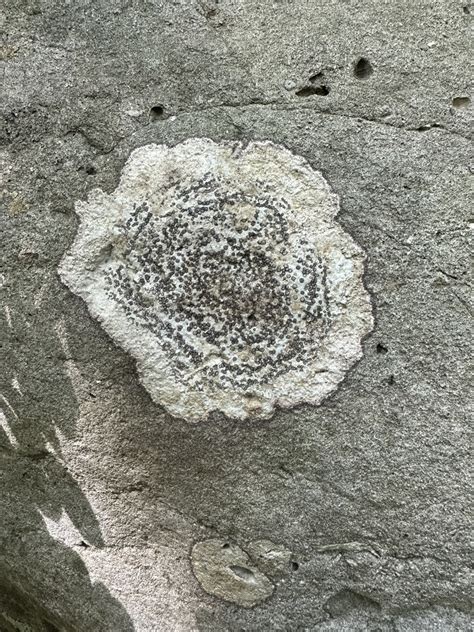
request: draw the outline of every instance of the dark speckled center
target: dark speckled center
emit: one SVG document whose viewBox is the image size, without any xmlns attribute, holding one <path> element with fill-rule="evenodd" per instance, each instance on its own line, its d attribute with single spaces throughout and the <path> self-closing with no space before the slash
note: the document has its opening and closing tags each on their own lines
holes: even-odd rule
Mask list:
<svg viewBox="0 0 474 632">
<path fill-rule="evenodd" d="M 315 357 L 321 339 L 327 330 L 330 320 L 325 268 L 313 245 L 304 237 L 290 230 L 287 219 L 291 210 L 285 200 L 272 194 L 263 183 L 255 182 L 255 193 L 250 194 L 208 175 L 191 186 L 179 185 L 170 189 L 159 215 L 152 212 L 147 203 L 134 206 L 120 230 L 120 246 L 115 247 L 106 275 L 109 296 L 119 303 L 132 321 L 154 333 L 168 354 L 177 377 L 184 379 L 192 372 L 204 371 L 210 380 L 225 386 L 248 389 L 253 384 L 274 377 Z"/>
</svg>

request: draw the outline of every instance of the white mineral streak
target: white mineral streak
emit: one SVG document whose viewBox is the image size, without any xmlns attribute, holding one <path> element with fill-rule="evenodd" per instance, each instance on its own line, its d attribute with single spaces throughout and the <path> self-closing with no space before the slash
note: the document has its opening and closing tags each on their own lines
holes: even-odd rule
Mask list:
<svg viewBox="0 0 474 632">
<path fill-rule="evenodd" d="M 81 221 L 76 239 L 60 265 L 60 276 L 73 292 L 85 300 L 92 316 L 99 321 L 112 338 L 136 359 L 140 379 L 152 397 L 172 414 L 192 422 L 205 419 L 212 411 L 220 411 L 233 418 L 269 418 L 276 406 L 288 408 L 303 403 L 319 404 L 339 383 L 362 353 L 361 340 L 373 327 L 370 298 L 362 283 L 364 253 L 335 220 L 339 201 L 321 174 L 300 157 L 270 142 L 216 143 L 208 139 L 190 139 L 176 146 L 148 145 L 134 151 L 125 165 L 119 187 L 110 195 L 98 190 L 92 191 L 87 202 L 75 205 Z"/>
</svg>

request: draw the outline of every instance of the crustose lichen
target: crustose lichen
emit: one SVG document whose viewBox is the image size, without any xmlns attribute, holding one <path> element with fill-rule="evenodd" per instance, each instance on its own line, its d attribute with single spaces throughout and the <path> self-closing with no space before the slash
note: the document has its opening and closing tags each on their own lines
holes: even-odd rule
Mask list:
<svg viewBox="0 0 474 632">
<path fill-rule="evenodd" d="M 74 245 L 61 264 L 61 276 L 71 289 L 86 300 L 90 310 L 115 340 L 135 357 L 142 381 L 154 399 L 176 415 L 195 422 L 216 409 L 236 418 L 269 416 L 276 405 L 291 406 L 303 402 L 319 403 L 340 381 L 349 367 L 361 354 L 360 340 L 372 327 L 371 303 L 362 283 L 363 252 L 334 220 L 338 201 L 323 178 L 302 159 L 269 142 L 252 142 L 244 148 L 238 143 L 215 143 L 206 139 L 192 139 L 174 147 L 150 145 L 135 151 L 126 165 L 120 185 L 110 197 L 96 190 L 88 202 L 77 205 L 82 224 Z"/>
</svg>

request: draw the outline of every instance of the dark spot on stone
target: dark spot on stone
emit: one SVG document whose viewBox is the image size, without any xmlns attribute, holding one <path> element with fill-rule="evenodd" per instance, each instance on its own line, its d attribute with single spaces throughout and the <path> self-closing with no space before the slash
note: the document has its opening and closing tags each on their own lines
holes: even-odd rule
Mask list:
<svg viewBox="0 0 474 632">
<path fill-rule="evenodd" d="M 314 95 L 321 96 L 326 96 L 330 93 L 330 88 L 324 85 L 318 86 L 311 85 L 303 88 L 297 91 L 296 94 L 299 97 L 306 97 Z"/>
<path fill-rule="evenodd" d="M 97 172 L 97 170 L 94 165 L 87 165 L 85 169 L 85 172 L 89 175 L 95 175 Z"/>
<path fill-rule="evenodd" d="M 470 98 L 466 96 L 461 96 L 457 97 L 452 98 L 452 106 L 457 109 L 463 109 L 468 108 L 471 102 Z"/>
<path fill-rule="evenodd" d="M 388 352 L 388 348 L 384 345 L 381 343 L 377 343 L 376 348 L 376 352 L 380 354 L 384 354 Z"/>
<path fill-rule="evenodd" d="M 369 60 L 362 57 L 358 59 L 354 65 L 354 75 L 359 79 L 366 79 L 373 74 L 373 68 Z"/>
<path fill-rule="evenodd" d="M 166 118 L 164 107 L 161 105 L 155 105 L 157 106 L 153 106 L 150 110 L 150 119 L 151 121 L 162 120 Z"/>
<path fill-rule="evenodd" d="M 310 82 L 313 84 L 322 82 L 324 78 L 324 74 L 322 71 L 310 76 Z"/>
<path fill-rule="evenodd" d="M 297 571 L 299 568 L 299 563 L 295 561 L 292 561 L 291 564 L 291 568 L 293 571 Z"/>
<path fill-rule="evenodd" d="M 222 549 L 228 549 L 230 548 L 230 544 L 229 543 L 225 543 L 222 545 Z"/>
</svg>

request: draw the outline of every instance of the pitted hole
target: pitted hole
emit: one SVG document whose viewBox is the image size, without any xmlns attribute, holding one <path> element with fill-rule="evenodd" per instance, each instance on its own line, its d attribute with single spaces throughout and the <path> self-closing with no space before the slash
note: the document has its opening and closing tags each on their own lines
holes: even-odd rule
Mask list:
<svg viewBox="0 0 474 632">
<path fill-rule="evenodd" d="M 320 85 L 322 86 L 318 86 L 315 91 L 315 94 L 319 96 L 326 96 L 330 93 L 330 89 L 329 87 L 325 85 Z"/>
<path fill-rule="evenodd" d="M 60 630 L 57 626 L 46 620 L 43 620 L 43 624 L 46 631 L 49 632 L 60 632 Z"/>
<path fill-rule="evenodd" d="M 465 96 L 460 96 L 458 97 L 454 97 L 452 100 L 452 106 L 457 109 L 464 109 L 468 107 L 469 107 L 471 101 L 469 97 Z"/>
<path fill-rule="evenodd" d="M 388 348 L 384 345 L 381 343 L 377 343 L 376 348 L 376 352 L 379 354 L 384 354 L 388 352 Z"/>
<path fill-rule="evenodd" d="M 97 170 L 94 165 L 87 165 L 85 169 L 86 174 L 89 175 L 96 175 L 97 171 Z"/>
<path fill-rule="evenodd" d="M 249 569 L 245 567 L 237 565 L 230 565 L 229 569 L 232 573 L 241 579 L 249 583 L 257 583 L 253 572 Z"/>
<path fill-rule="evenodd" d="M 310 82 L 313 84 L 322 82 L 322 81 L 324 77 L 324 73 L 322 71 L 310 76 Z"/>
<path fill-rule="evenodd" d="M 330 88 L 324 85 L 318 86 L 311 85 L 303 88 L 297 91 L 296 94 L 299 97 L 306 97 L 314 95 L 321 96 L 326 96 L 330 93 Z"/>
<path fill-rule="evenodd" d="M 292 561 L 291 564 L 291 569 L 294 571 L 298 571 L 299 569 L 299 563 L 295 561 Z"/>
<path fill-rule="evenodd" d="M 150 120 L 153 121 L 162 120 L 166 118 L 165 111 L 163 106 L 159 104 L 160 105 L 153 106 L 150 110 Z"/>
<path fill-rule="evenodd" d="M 365 58 L 361 57 L 357 61 L 354 65 L 354 74 L 357 78 L 362 80 L 369 78 L 373 73 L 373 68 L 369 60 Z"/>
<path fill-rule="evenodd" d="M 462 7 L 464 14 L 469 15 L 471 12 L 470 7 L 471 6 L 467 4 Z"/>
<path fill-rule="evenodd" d="M 387 382 L 389 385 L 393 385 L 395 382 L 395 378 L 393 374 L 392 374 L 388 376 Z"/>
<path fill-rule="evenodd" d="M 230 544 L 228 543 L 224 543 L 221 548 L 224 549 L 228 549 L 230 548 Z"/>
</svg>

